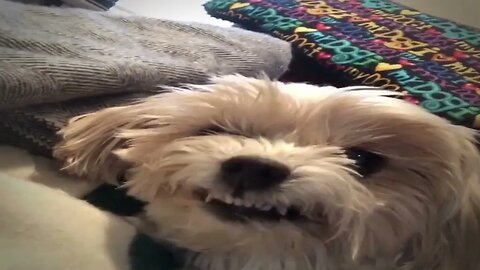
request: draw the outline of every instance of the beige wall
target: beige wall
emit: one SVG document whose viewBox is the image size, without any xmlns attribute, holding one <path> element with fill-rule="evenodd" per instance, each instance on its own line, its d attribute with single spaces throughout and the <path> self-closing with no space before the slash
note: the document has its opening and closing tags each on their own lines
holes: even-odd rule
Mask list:
<svg viewBox="0 0 480 270">
<path fill-rule="evenodd" d="M 202 4 L 207 2 L 209 0 L 118 0 L 116 7 L 112 8 L 111 12 L 121 13 L 122 10 L 126 10 L 134 14 L 147 17 L 167 19 L 181 21 L 192 21 L 223 26 L 228 26 L 233 25 L 226 21 L 213 18 L 206 14 Z"/>
<path fill-rule="evenodd" d="M 395 2 L 403 4 L 411 7 L 423 12 L 429 13 L 429 14 L 452 20 L 456 22 L 473 26 L 480 28 L 480 0 L 394 0 Z"/>
<path fill-rule="evenodd" d="M 202 6 L 200 6 L 208 0 L 119 0 L 117 6 L 137 15 L 150 17 L 171 19 L 185 21 L 196 21 L 217 24 L 225 26 L 230 24 L 224 21 L 214 19 L 205 14 Z M 480 28 L 480 0 L 392 0 L 430 14 L 456 21 L 460 23 L 466 24 Z M 114 7 L 111 12 L 121 13 L 125 13 Z"/>
</svg>

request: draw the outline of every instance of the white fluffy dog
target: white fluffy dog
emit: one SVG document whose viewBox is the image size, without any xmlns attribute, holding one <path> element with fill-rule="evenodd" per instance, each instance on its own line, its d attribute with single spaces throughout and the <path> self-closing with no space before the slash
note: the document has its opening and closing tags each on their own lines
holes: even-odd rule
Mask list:
<svg viewBox="0 0 480 270">
<path fill-rule="evenodd" d="M 62 131 L 63 141 L 57 146 L 55 156 L 65 161 L 67 170 L 75 174 L 98 180 L 115 182 L 118 176 L 125 174 L 130 194 L 148 202 L 145 215 L 155 225 L 155 236 L 193 251 L 187 262 L 188 267 L 206 270 L 314 270 L 480 270 L 480 160 L 473 131 L 454 125 L 411 104 L 391 96 L 396 93 L 359 87 L 348 88 L 320 87 L 296 83 L 287 84 L 268 80 L 231 75 L 213 79 L 210 85 L 193 85 L 149 98 L 133 105 L 111 108 L 76 118 Z"/>
</svg>

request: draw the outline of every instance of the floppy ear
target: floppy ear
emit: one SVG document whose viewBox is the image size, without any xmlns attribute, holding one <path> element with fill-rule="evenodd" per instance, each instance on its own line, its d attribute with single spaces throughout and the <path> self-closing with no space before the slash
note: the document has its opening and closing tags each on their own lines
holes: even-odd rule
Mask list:
<svg viewBox="0 0 480 270">
<path fill-rule="evenodd" d="M 437 265 L 435 269 L 442 270 L 462 269 L 463 270 L 475 270 L 480 269 L 480 256 L 478 256 L 480 251 L 480 156 L 479 151 L 476 145 L 474 131 L 461 127 L 455 127 L 457 143 L 456 148 L 458 159 L 458 164 L 452 164 L 453 168 L 450 172 L 451 176 L 457 179 L 451 183 L 456 185 L 458 200 L 456 200 L 453 207 L 454 211 L 450 211 L 449 217 L 444 226 L 440 228 L 440 233 L 432 236 L 437 239 L 431 242 L 437 246 L 430 246 L 437 251 L 434 259 L 435 263 L 430 262 L 426 264 L 430 266 Z"/>
<path fill-rule="evenodd" d="M 447 227 L 446 237 L 451 244 L 450 250 L 452 254 L 452 264 L 447 261 L 445 265 L 441 270 L 454 269 L 471 270 L 480 269 L 480 176 L 480 157 L 479 150 L 472 140 L 465 139 L 460 144 L 461 148 L 457 150 L 461 152 L 461 172 L 462 177 L 465 182 L 465 188 L 462 200 L 459 207 L 459 211 Z"/>
<path fill-rule="evenodd" d="M 54 148 L 54 156 L 64 162 L 64 169 L 73 174 L 85 177 L 90 180 L 97 180 L 115 183 L 126 165 L 111 152 L 121 146 L 126 142 L 117 135 L 124 129 L 133 128 L 141 128 L 146 120 L 138 117 L 139 109 L 137 104 L 131 106 L 125 106 L 109 108 L 96 112 L 79 116 L 70 120 L 67 126 L 60 130 L 62 141 Z"/>
<path fill-rule="evenodd" d="M 170 110 L 172 106 L 167 106 L 170 93 L 166 93 L 148 98 L 141 102 L 135 104 L 104 109 L 96 112 L 76 117 L 70 120 L 67 126 L 60 130 L 62 140 L 54 148 L 54 157 L 64 162 L 64 169 L 68 172 L 76 175 L 85 177 L 90 180 L 97 180 L 115 184 L 119 178 L 129 166 L 114 153 L 120 149 L 126 149 L 131 147 L 131 139 L 135 135 L 130 133 L 143 133 L 147 130 L 157 128 L 163 125 L 165 115 L 169 115 L 165 111 Z"/>
</svg>

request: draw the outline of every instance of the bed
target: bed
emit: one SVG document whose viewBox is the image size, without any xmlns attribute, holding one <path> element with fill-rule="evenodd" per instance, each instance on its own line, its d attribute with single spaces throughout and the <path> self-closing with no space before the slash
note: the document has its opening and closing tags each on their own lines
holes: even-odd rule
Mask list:
<svg viewBox="0 0 480 270">
<path fill-rule="evenodd" d="M 0 178 L 4 186 L 0 191 L 7 202 L 0 207 L 0 217 L 4 217 L 0 223 L 3 229 L 0 233 L 0 249 L 8 249 L 12 252 L 0 254 L 0 269 L 31 269 L 32 265 L 37 265 L 36 269 L 75 269 L 76 264 L 79 269 L 149 269 L 137 262 L 150 262 L 141 251 L 146 245 L 155 250 L 155 244 L 137 234 L 129 222 L 134 222 L 128 217 L 142 205 L 134 201 L 124 201 L 125 198 L 118 198 L 117 205 L 106 205 L 103 209 L 118 215 L 112 215 L 77 198 L 100 204 L 98 198 L 111 193 L 114 187 L 103 186 L 67 175 L 59 170 L 59 164 L 51 158 L 51 150 L 56 141 L 55 132 L 72 116 L 104 107 L 131 101 L 144 95 L 150 95 L 152 90 L 159 91 L 156 85 L 184 81 L 186 76 L 173 76 L 161 81 L 152 80 L 140 87 L 134 84 L 125 86 L 119 83 L 107 93 L 107 101 L 98 100 L 91 92 L 73 90 L 35 100 L 28 95 L 10 100 L 4 99 L 0 106 L 0 143 Z M 267 52 L 258 52 L 252 45 L 236 43 L 250 55 L 248 62 L 260 62 L 262 65 L 242 65 L 243 58 L 239 58 L 227 67 L 218 68 L 214 65 L 209 67 L 199 66 L 197 80 L 191 80 L 190 76 L 188 82 L 202 82 L 207 74 L 240 72 L 246 75 L 253 75 L 267 69 L 270 76 L 286 81 L 308 81 L 314 83 L 333 83 L 320 76 L 318 71 L 313 71 L 310 65 L 316 66 L 304 53 L 293 52 L 293 61 L 290 61 L 291 52 L 288 44 L 261 34 L 254 34 L 241 29 L 221 29 L 208 25 L 204 28 L 223 37 L 226 30 L 268 43 L 278 49 Z M 122 24 L 126 21 L 137 27 L 145 27 L 146 22 L 158 22 L 157 18 L 122 17 L 125 13 L 163 18 L 172 17 L 171 13 L 153 12 L 147 2 L 120 1 L 118 5 L 121 9 L 112 8 L 108 13 L 93 13 L 83 10 L 70 10 L 66 13 L 59 9 L 53 12 L 56 16 L 74 16 L 98 20 L 102 24 L 97 31 L 120 31 L 122 35 L 125 28 L 112 27 L 111 22 Z M 47 238 L 48 230 L 39 238 L 37 243 L 51 241 L 50 249 L 63 249 L 63 253 L 46 253 L 41 256 L 50 256 L 51 260 L 57 260 L 59 264 L 36 264 L 41 258 L 33 256 L 28 260 L 23 259 L 25 253 L 33 254 L 38 251 L 38 246 L 27 246 L 28 240 L 23 232 L 39 226 L 51 229 L 52 224 L 59 224 L 58 228 L 63 228 L 63 238 Z M 200 5 L 203 1 L 197 1 L 199 5 L 193 5 L 189 2 L 193 21 L 229 26 L 233 23 L 210 18 Z M 160 248 L 154 256 L 159 256 L 164 269 L 175 268 L 175 259 Z M 83 256 L 88 257 L 95 252 L 96 259 L 72 262 L 66 254 L 86 249 L 93 250 L 90 254 L 80 253 L 79 257 Z M 17 228 L 17 224 L 5 222 L 7 216 L 13 219 L 20 215 L 31 217 L 31 227 Z M 115 248 L 106 244 L 107 238 L 101 233 L 109 230 L 109 226 L 114 226 L 121 238 L 114 244 Z M 478 22 L 453 11 L 448 19 L 455 20 L 465 23 Z M 93 101 L 79 105 L 69 103 L 70 98 L 93 98 Z M 4 239 L 16 234 L 23 244 L 16 246 Z M 131 204 L 133 210 L 119 213 L 118 204 Z M 439 5 L 433 6 L 432 13 L 440 16 L 447 15 Z M 236 21 L 241 27 L 264 32 L 268 31 Z M 221 11 L 210 9 L 210 13 L 224 19 L 229 19 L 227 15 L 221 15 Z M 413 7 L 429 13 L 428 7 L 416 2 Z M 110 50 L 112 44 L 100 43 L 98 49 Z M 84 239 L 84 234 L 93 236 L 87 245 L 80 244 Z M 183 25 L 169 22 L 177 27 L 193 27 L 197 29 L 203 25 Z M 51 13 L 51 10 L 44 9 L 40 12 L 34 8 L 28 8 L 29 12 L 44 13 Z M 55 212 L 55 215 L 38 215 L 39 207 L 50 213 Z M 12 9 L 22 10 L 26 7 L 8 3 Z M 132 244 L 140 241 L 139 249 L 131 250 Z M 7 64 L 0 61 L 0 70 L 7 70 Z M 42 105 L 45 102 L 57 104 L 53 107 Z M 75 220 L 68 221 L 71 213 L 75 213 Z M 170 1 L 169 5 L 183 5 L 179 2 Z M 86 222 L 85 226 L 79 226 L 72 223 Z M 27 198 L 11 194 L 28 194 Z M 27 128 L 34 122 L 36 129 Z M 128 76 L 123 78 L 122 84 L 129 80 Z M 175 6 L 169 6 L 170 10 L 176 10 Z M 45 219 L 51 219 L 51 223 L 45 223 Z M 145 42 L 143 45 L 148 47 L 151 43 Z M 157 49 L 150 47 L 152 54 Z M 401 1 L 406 5 L 412 1 Z M 113 252 L 113 256 L 102 256 Z M 152 262 L 153 266 L 158 266 L 158 262 Z M 221 58 L 217 58 L 213 63 L 219 62 Z M 329 30 L 325 23 L 322 28 Z M 12 212 L 14 208 L 18 208 L 18 212 Z M 7 3 L 3 0 L 0 4 L 4 5 Z M 75 49 L 67 53 L 76 53 Z M 0 16 L 5 21 L 7 16 Z M 266 59 L 277 59 L 271 62 Z M 70 232 L 81 232 L 76 235 Z M 6 27 L 2 31 L 10 31 Z M 469 126 L 475 127 L 470 121 Z M 59 208 L 58 203 L 65 207 Z M 58 260 L 62 256 L 65 260 Z M 49 138 L 45 140 L 37 138 Z"/>
</svg>

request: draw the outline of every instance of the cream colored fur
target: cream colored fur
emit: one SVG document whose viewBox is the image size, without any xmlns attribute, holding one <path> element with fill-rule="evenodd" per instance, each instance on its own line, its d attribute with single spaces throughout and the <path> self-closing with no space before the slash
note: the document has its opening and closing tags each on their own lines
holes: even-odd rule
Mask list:
<svg viewBox="0 0 480 270">
<path fill-rule="evenodd" d="M 74 119 L 61 133 L 64 139 L 56 148 L 56 156 L 65 161 L 67 171 L 95 180 L 115 182 L 118 176 L 126 173 L 129 193 L 148 202 L 146 213 L 157 227 L 155 235 L 198 253 L 189 257 L 189 265 L 212 270 L 228 269 L 357 270 L 480 270 L 480 181 L 479 176 L 480 160 L 472 130 L 456 126 L 413 105 L 392 97 L 395 93 L 372 89 L 321 87 L 295 83 L 287 84 L 267 80 L 232 75 L 213 79 L 210 85 L 194 85 L 155 96 L 132 105 L 107 109 Z M 260 193 L 246 193 L 243 199 L 278 206 L 296 205 L 309 221 L 249 222 L 244 224 L 223 221 L 203 208 L 205 203 L 193 195 L 200 187 L 215 196 L 229 196 L 228 190 L 216 180 L 220 162 L 236 155 L 254 155 L 279 161 L 288 166 L 295 177 L 284 183 L 276 191 Z M 352 161 L 343 154 L 346 147 L 360 147 L 388 158 L 386 168 L 364 180 L 351 169 Z M 197 136 L 198 131 L 213 125 L 220 126 L 233 133 L 208 136 Z"/>
</svg>

